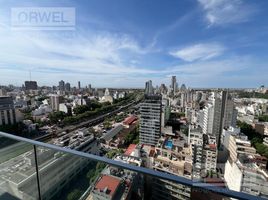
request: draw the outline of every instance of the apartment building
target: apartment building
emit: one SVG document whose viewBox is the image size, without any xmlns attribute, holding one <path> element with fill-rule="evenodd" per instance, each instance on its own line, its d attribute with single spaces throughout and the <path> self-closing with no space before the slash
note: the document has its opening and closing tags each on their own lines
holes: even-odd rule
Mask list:
<svg viewBox="0 0 268 200">
<path fill-rule="evenodd" d="M 205 172 L 216 172 L 217 160 L 217 149 L 216 140 L 216 136 L 210 135 L 203 134 L 203 149 L 202 156 L 203 164 L 202 168 L 203 168 Z"/>
<path fill-rule="evenodd" d="M 51 95 L 50 98 L 50 104 L 51 108 L 55 111 L 59 111 L 60 105 L 62 102 L 63 104 L 63 96 L 57 95 Z"/>
<path fill-rule="evenodd" d="M 154 145 L 156 145 L 161 134 L 161 112 L 162 108 L 161 107 L 162 101 L 162 97 L 159 95 L 145 95 L 145 99 L 143 103 L 141 103 L 140 108 L 140 131 L 139 140 L 141 144 Z"/>
<path fill-rule="evenodd" d="M 220 146 L 222 130 L 225 127 L 234 126 L 236 125 L 237 111 L 235 110 L 234 103 L 231 97 L 228 93 L 227 91 L 222 91 L 220 92 L 212 92 L 209 98 L 208 103 L 204 110 L 204 115 L 203 122 L 202 126 L 204 135 L 205 134 L 212 134 L 216 136 L 216 142 L 218 148 Z"/>
<path fill-rule="evenodd" d="M 225 165 L 225 170 L 224 177 L 227 185 L 229 189 L 234 190 L 240 192 L 247 193 L 264 198 L 268 198 L 268 173 L 266 168 L 265 165 L 259 162 L 258 161 L 255 156 L 249 155 L 243 154 L 245 155 L 240 155 L 236 161 L 228 160 Z"/>
<path fill-rule="evenodd" d="M 0 126 L 2 125 L 6 125 L 15 124 L 17 122 L 16 118 L 16 114 L 12 97 L 1 96 L 3 97 L 0 97 Z"/>
<path fill-rule="evenodd" d="M 243 135 L 230 135 L 228 144 L 229 142 L 228 148 L 230 155 L 230 159 L 235 162 L 240 154 L 253 155 L 257 155 L 256 150 L 254 147 L 253 148 L 250 141 L 248 141 L 247 136 Z"/>
<path fill-rule="evenodd" d="M 216 137 L 212 135 L 203 134 L 202 131 L 201 127 L 190 127 L 189 131 L 188 142 L 192 149 L 192 157 L 193 167 L 192 178 L 195 179 L 201 179 L 203 175 L 204 177 L 209 172 L 216 172 L 217 158 L 217 154 Z"/>
<path fill-rule="evenodd" d="M 186 141 L 179 139 L 172 139 L 169 137 L 165 137 L 160 139 L 155 148 L 155 153 L 152 160 L 152 167 L 154 170 L 161 171 L 167 173 L 185 177 L 190 179 L 192 171 L 192 161 L 191 148 L 185 144 Z M 190 199 L 191 193 L 191 188 L 187 186 L 156 178 L 152 180 L 152 199 Z"/>
<path fill-rule="evenodd" d="M 189 131 L 188 142 L 192 149 L 192 155 L 193 169 L 192 178 L 195 179 L 201 179 L 202 166 L 203 160 L 203 135 L 202 130 L 199 126 L 199 128 L 190 127 Z"/>
</svg>

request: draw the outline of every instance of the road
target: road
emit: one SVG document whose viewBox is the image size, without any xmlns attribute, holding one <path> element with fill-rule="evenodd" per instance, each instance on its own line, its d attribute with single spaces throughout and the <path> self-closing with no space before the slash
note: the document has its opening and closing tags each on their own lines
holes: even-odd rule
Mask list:
<svg viewBox="0 0 268 200">
<path fill-rule="evenodd" d="M 134 106 L 138 104 L 140 102 L 138 101 L 132 101 L 132 102 L 124 106 L 120 106 L 119 108 L 115 110 L 104 114 L 93 119 L 88 120 L 84 122 L 82 122 L 76 125 L 72 125 L 61 128 L 57 127 L 57 129 L 54 133 L 55 135 L 59 134 L 63 132 L 70 132 L 78 129 L 84 127 L 88 127 L 93 126 L 100 123 L 105 120 L 105 118 L 111 117 L 112 116 L 124 110 Z M 52 133 L 50 133 L 43 136 L 36 138 L 36 140 L 41 141 L 46 141 L 52 138 Z"/>
</svg>

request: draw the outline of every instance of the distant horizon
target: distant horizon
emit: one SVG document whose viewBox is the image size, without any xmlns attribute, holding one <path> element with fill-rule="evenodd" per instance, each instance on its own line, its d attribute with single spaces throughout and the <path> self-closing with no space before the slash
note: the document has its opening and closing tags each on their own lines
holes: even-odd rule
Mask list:
<svg viewBox="0 0 268 200">
<path fill-rule="evenodd" d="M 103 89 L 107 88 L 112 89 L 145 89 L 145 85 L 144 87 L 138 87 L 140 86 L 134 87 L 129 87 L 125 86 L 125 87 L 120 86 L 116 87 L 108 86 L 110 87 L 104 86 L 95 86 L 90 83 L 86 84 L 88 85 L 83 85 L 81 81 L 81 88 L 85 89 L 89 85 L 91 84 L 91 86 L 94 90 L 95 88 L 99 89 Z M 186 85 L 187 88 L 194 89 L 255 89 L 260 88 L 264 84 L 254 87 L 201 87 L 203 86 L 196 87 L 192 87 L 188 85 L 185 84 Z M 60 84 L 52 85 L 47 85 L 43 84 L 41 85 L 35 80 L 30 80 L 32 81 L 36 81 L 39 88 L 42 87 L 51 87 L 55 86 L 58 87 L 59 85 Z M 0 84 L 0 87 L 7 87 L 10 85 L 11 85 L 15 87 L 22 87 L 23 84 L 24 86 L 24 81 L 21 85 L 9 84 Z M 64 81 L 66 85 L 66 83 L 70 83 L 71 88 L 78 88 L 78 84 L 71 84 L 70 82 L 66 81 Z M 153 84 L 154 89 L 156 86 L 160 87 L 161 83 L 159 85 L 155 85 Z M 168 87 L 169 89 L 170 85 L 163 83 L 167 87 Z M 178 89 L 179 89 L 182 84 L 184 84 L 185 83 L 182 83 L 181 85 L 178 85 Z M 264 85 L 266 88 L 267 86 Z"/>
</svg>

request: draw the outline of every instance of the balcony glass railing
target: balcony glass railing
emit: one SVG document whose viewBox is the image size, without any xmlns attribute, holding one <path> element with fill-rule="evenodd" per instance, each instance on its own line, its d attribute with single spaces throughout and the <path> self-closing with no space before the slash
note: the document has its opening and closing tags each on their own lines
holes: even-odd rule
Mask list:
<svg viewBox="0 0 268 200">
<path fill-rule="evenodd" d="M 227 199 L 231 198 L 240 199 L 262 199 L 259 197 L 229 190 L 223 187 L 219 187 L 202 183 L 194 182 L 190 179 L 141 167 L 142 159 L 120 155 L 114 157 L 114 159 L 109 159 L 103 156 L 93 155 L 98 153 L 98 149 L 92 149 L 90 146 L 84 147 L 93 154 L 61 147 L 46 143 L 31 140 L 0 132 L 0 200 L 12 200 L 21 199 L 30 200 L 34 199 L 51 200 L 56 200 L 65 199 L 70 200 L 121 199 Z"/>
</svg>

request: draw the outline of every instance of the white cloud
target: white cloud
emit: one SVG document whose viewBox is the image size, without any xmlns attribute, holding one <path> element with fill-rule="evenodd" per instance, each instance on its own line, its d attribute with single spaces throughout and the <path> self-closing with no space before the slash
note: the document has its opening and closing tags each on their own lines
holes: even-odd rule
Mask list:
<svg viewBox="0 0 268 200">
<path fill-rule="evenodd" d="M 159 72 L 151 68 L 141 66 L 139 58 L 155 51 L 153 44 L 150 44 L 142 46 L 136 39 L 127 34 L 121 33 L 112 33 L 105 31 L 86 29 L 82 28 L 73 32 L 49 31 L 15 31 L 11 29 L 7 20 L 9 16 L 5 16 L 0 12 L 0 84 L 14 83 L 20 85 L 29 78 L 29 70 L 31 70 L 33 79 L 38 80 L 39 84 L 57 84 L 60 79 L 76 84 L 77 80 L 81 80 L 85 83 L 90 83 L 100 86 L 110 85 L 117 86 L 125 86 L 129 85 L 129 81 L 124 82 L 121 80 L 128 80 L 134 76 L 132 83 L 133 84 L 136 77 L 144 77 L 149 74 L 155 74 Z"/>
<path fill-rule="evenodd" d="M 175 51 L 171 51 L 170 54 L 171 55 L 175 57 L 177 57 L 183 60 L 190 62 L 198 60 L 207 60 L 216 57 L 220 55 L 224 52 L 225 48 L 221 45 L 217 43 L 207 43 L 205 44 L 197 44 L 180 49 Z"/>
<path fill-rule="evenodd" d="M 238 71 L 242 69 L 249 68 L 254 61 L 249 57 L 232 57 L 228 59 L 212 60 L 206 60 L 198 62 L 192 63 L 188 63 L 172 67 L 168 69 L 169 72 L 173 74 L 174 73 L 179 73 L 191 75 L 195 75 L 206 76 L 204 77 L 210 76 L 221 75 L 222 73 Z"/>
<path fill-rule="evenodd" d="M 208 22 L 209 26 L 214 25 L 221 25 L 245 22 L 249 20 L 251 16 L 255 13 L 256 9 L 255 7 L 248 5 L 243 2 L 243 0 L 198 0 L 204 10 L 205 10 L 206 14 L 206 19 Z"/>
<path fill-rule="evenodd" d="M 209 60 L 191 63 L 187 63 L 182 65 L 178 65 L 171 67 L 166 70 L 166 74 L 177 75 L 177 80 L 179 80 L 179 84 L 184 83 L 191 87 L 252 87 L 267 83 L 267 77 L 268 73 L 267 66 L 254 57 L 248 56 L 233 56 L 226 59 Z M 170 83 L 170 78 L 168 78 L 167 83 Z M 250 71 L 251 76 L 246 72 Z M 258 77 L 259 79 L 255 78 Z"/>
<path fill-rule="evenodd" d="M 140 47 L 136 41 L 127 35 L 115 35 L 106 33 L 98 34 L 89 33 L 85 34 L 73 35 L 62 37 L 62 35 L 53 35 L 35 32 L 34 33 L 10 31 L 3 29 L 0 33 L 0 61 L 7 66 L 16 66 L 27 71 L 27 68 L 32 70 L 37 69 L 47 70 L 53 69 L 73 71 L 84 73 L 118 74 L 135 73 L 154 73 L 154 70 L 138 67 L 125 58 L 127 54 L 132 55 L 146 54 L 150 49 Z"/>
<path fill-rule="evenodd" d="M 170 74 L 177 75 L 179 81 L 191 86 L 215 86 L 235 83 L 238 86 L 243 86 L 244 83 L 251 84 L 251 80 L 259 83 L 265 83 L 267 75 L 265 68 L 261 71 L 256 65 L 256 60 L 233 58 L 227 60 L 217 59 L 210 59 L 221 55 L 225 52 L 225 47 L 217 43 L 205 43 L 197 44 L 183 48 L 170 52 L 171 55 L 187 61 L 200 61 L 169 67 L 169 62 L 162 68 L 146 65 L 141 60 L 148 55 L 144 54 L 155 52 L 154 46 L 155 41 L 146 47 L 141 46 L 140 43 L 128 35 L 91 32 L 74 32 L 73 34 L 60 36 L 60 34 L 51 32 L 22 32 L 8 31 L 8 27 L 0 25 L 0 84 L 14 83 L 20 86 L 29 76 L 28 70 L 32 69 L 32 77 L 37 80 L 40 85 L 45 84 L 49 85 L 56 84 L 62 79 L 69 82 L 74 85 L 79 80 L 84 84 L 91 83 L 95 86 L 111 87 L 136 86 L 144 87 L 144 82 L 149 79 L 153 80 L 154 85 L 164 82 L 168 85 L 170 84 L 170 78 L 165 76 Z M 248 77 L 241 83 L 237 77 L 237 81 L 229 79 L 231 74 L 239 74 L 239 70 L 255 71 L 254 77 L 260 77 L 258 81 L 254 78 Z M 211 9 L 218 6 L 222 0 L 216 1 L 206 1 L 213 3 L 206 5 L 205 10 Z M 212 12 L 210 18 L 211 22 L 215 23 L 219 23 L 215 13 Z M 174 30 L 172 27 L 166 31 Z M 146 59 L 152 59 L 149 55 Z M 181 22 L 175 25 L 180 25 Z"/>
</svg>

